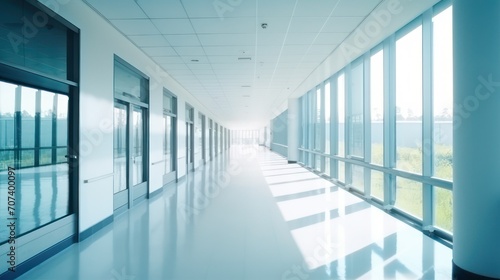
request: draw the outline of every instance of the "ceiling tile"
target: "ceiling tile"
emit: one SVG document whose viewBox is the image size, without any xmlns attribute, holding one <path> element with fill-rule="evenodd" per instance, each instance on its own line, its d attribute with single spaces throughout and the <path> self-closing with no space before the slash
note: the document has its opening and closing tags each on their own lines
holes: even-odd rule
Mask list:
<svg viewBox="0 0 500 280">
<path fill-rule="evenodd" d="M 261 56 L 279 56 L 281 52 L 282 48 L 282 45 L 275 45 L 273 46 L 260 46 L 257 51 L 257 59 L 258 61 Z"/>
<path fill-rule="evenodd" d="M 291 17 L 294 11 L 296 1 L 288 0 L 271 0 L 273 1 L 266 0 L 262 0 L 258 2 L 258 18 L 267 17 Z"/>
<path fill-rule="evenodd" d="M 286 45 L 298 45 L 303 44 L 308 45 L 312 44 L 314 40 L 318 33 L 288 33 L 285 42 Z"/>
<path fill-rule="evenodd" d="M 176 65 L 177 64 L 183 64 L 184 62 L 180 56 L 158 56 L 156 57 L 152 57 L 157 63 L 162 65 L 165 64 L 172 64 Z"/>
<path fill-rule="evenodd" d="M 189 17 L 194 18 L 209 18 L 207 17 L 217 18 L 222 21 L 230 17 L 244 17 L 249 16 L 251 17 L 256 15 L 256 0 L 232 0 L 230 1 L 224 0 L 206 1 L 192 0 L 181 0 L 186 10 Z"/>
<path fill-rule="evenodd" d="M 212 69 L 210 64 L 208 63 L 190 63 L 186 65 L 191 69 Z"/>
<path fill-rule="evenodd" d="M 276 33 L 258 32 L 257 37 L 257 42 L 258 46 L 273 45 L 282 45 L 285 39 L 286 33 Z"/>
<path fill-rule="evenodd" d="M 201 56 L 205 55 L 204 51 L 202 47 L 174 47 L 175 51 L 181 56 Z"/>
<path fill-rule="evenodd" d="M 305 54 L 308 50 L 309 49 L 309 45 L 286 45 L 283 47 L 282 54 L 283 55 L 301 55 Z"/>
<path fill-rule="evenodd" d="M 194 35 L 164 35 L 166 39 L 167 39 L 171 46 L 175 47 L 178 46 L 201 46 L 197 36 L 197 35 L 192 34 Z"/>
<path fill-rule="evenodd" d="M 134 0 L 108 0 L 104 1 L 100 0 L 83 0 L 98 11 L 108 19 L 147 19 L 147 17 L 142 10 L 136 3 Z"/>
<path fill-rule="evenodd" d="M 168 0 L 164 1 L 160 0 L 136 0 L 139 5 L 144 11 L 148 16 L 150 18 L 188 18 L 181 3 L 180 0 Z M 105 3 L 107 1 L 98 0 Z"/>
<path fill-rule="evenodd" d="M 364 17 L 330 17 L 323 29 L 322 28 L 322 32 L 333 32 L 337 33 L 344 32 L 348 33 L 353 31 L 364 19 Z"/>
<path fill-rule="evenodd" d="M 334 12 L 331 16 L 367 16 L 370 12 L 374 10 L 377 5 L 382 1 L 380 0 L 341 0 Z"/>
<path fill-rule="evenodd" d="M 247 17 L 240 17 L 238 18 L 226 18 L 223 22 L 219 19 L 215 18 L 191 19 L 191 22 L 197 34 L 203 34 L 226 33 L 232 34 L 237 33 L 255 33 L 257 27 L 256 24 L 255 18 Z"/>
<path fill-rule="evenodd" d="M 169 44 L 167 40 L 161 35 L 135 35 L 133 36 L 129 36 L 129 39 L 134 42 L 137 46 L 142 47 L 146 47 L 165 46 L 169 46 Z"/>
<path fill-rule="evenodd" d="M 296 9 L 295 10 L 294 16 L 307 17 L 324 17 L 329 16 L 332 11 L 338 4 L 339 0 L 313 0 L 315 1 L 307 0 L 298 0 Z M 341 1 L 347 1 L 343 0 Z M 350 1 L 352 0 L 347 0 Z M 368 0 L 371 1 L 373 0 Z"/>
<path fill-rule="evenodd" d="M 317 33 L 321 31 L 321 29 L 325 23 L 330 18 L 326 17 L 294 17 L 292 20 L 289 30 L 290 33 Z"/>
<path fill-rule="evenodd" d="M 260 17 L 258 18 L 257 27 L 256 25 L 257 29 L 258 32 L 267 33 L 284 33 L 288 32 L 289 26 L 291 22 L 291 17 Z M 266 23 L 267 25 L 265 29 L 261 27 L 263 23 Z"/>
<path fill-rule="evenodd" d="M 210 63 L 228 63 L 247 64 L 255 64 L 254 58 L 253 58 L 250 60 L 244 60 L 242 61 L 238 60 L 238 56 L 208 56 Z"/>
<path fill-rule="evenodd" d="M 156 35 L 160 34 L 157 28 L 152 23 L 149 19 L 127 19 L 125 20 L 110 20 L 112 24 L 116 27 L 127 36 L 132 35 Z"/>
<path fill-rule="evenodd" d="M 314 42 L 315 44 L 330 45 L 337 45 L 344 41 L 345 39 L 349 34 L 350 33 L 330 33 L 322 32 L 320 33 L 319 33 Z"/>
<path fill-rule="evenodd" d="M 204 47 L 205 53 L 208 55 L 224 55 L 243 56 L 253 56 L 255 53 L 255 46 L 251 45 L 247 46 L 210 46 Z"/>
<path fill-rule="evenodd" d="M 325 57 L 331 53 L 336 47 L 338 45 L 311 45 L 308 51 L 308 54 L 320 55 L 324 55 Z"/>
<path fill-rule="evenodd" d="M 186 64 L 182 63 L 168 63 L 164 64 L 159 64 L 168 72 L 170 70 L 185 70 L 189 69 Z"/>
<path fill-rule="evenodd" d="M 256 37 L 255 34 L 200 34 L 199 37 L 200 41 L 203 45 L 210 46 L 229 46 L 227 45 L 240 46 L 255 45 L 255 41 Z"/>
<path fill-rule="evenodd" d="M 143 47 L 142 50 L 147 54 L 150 56 L 171 56 L 176 55 L 176 54 L 173 48 L 171 47 Z"/>
<path fill-rule="evenodd" d="M 161 34 L 193 34 L 195 33 L 193 29 L 189 20 L 190 19 L 152 19 L 153 24 L 157 27 Z"/>
</svg>

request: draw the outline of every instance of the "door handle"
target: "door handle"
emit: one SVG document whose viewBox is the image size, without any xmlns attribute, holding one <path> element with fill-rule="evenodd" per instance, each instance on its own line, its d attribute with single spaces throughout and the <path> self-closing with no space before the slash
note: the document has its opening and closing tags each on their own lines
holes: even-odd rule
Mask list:
<svg viewBox="0 0 500 280">
<path fill-rule="evenodd" d="M 65 155 L 65 158 L 72 159 L 76 159 L 74 160 L 78 159 L 78 156 L 76 155 Z"/>
</svg>

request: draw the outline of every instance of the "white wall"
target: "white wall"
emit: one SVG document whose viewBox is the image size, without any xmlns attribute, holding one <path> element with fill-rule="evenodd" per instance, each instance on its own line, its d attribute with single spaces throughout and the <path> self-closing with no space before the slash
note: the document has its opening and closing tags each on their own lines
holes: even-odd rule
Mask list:
<svg viewBox="0 0 500 280">
<path fill-rule="evenodd" d="M 178 178 L 186 174 L 185 119 L 185 102 L 188 102 L 207 116 L 212 118 L 206 108 L 194 99 L 191 95 L 133 44 L 92 9 L 80 0 L 39 0 L 48 7 L 80 29 L 81 38 L 80 119 L 80 161 L 79 172 L 80 176 L 79 189 L 79 232 L 85 230 L 113 214 L 113 177 L 108 177 L 85 185 L 82 181 L 95 178 L 113 173 L 113 133 L 112 129 L 114 101 L 113 90 L 113 77 L 114 55 L 117 55 L 150 77 L 150 131 L 151 135 L 149 139 L 150 151 L 150 163 L 161 160 L 162 154 L 162 148 L 163 86 L 178 97 L 178 115 L 177 119 L 178 135 L 178 165 Z M 162 187 L 162 177 L 161 164 L 150 166 L 149 183 L 149 191 L 152 192 Z"/>
</svg>

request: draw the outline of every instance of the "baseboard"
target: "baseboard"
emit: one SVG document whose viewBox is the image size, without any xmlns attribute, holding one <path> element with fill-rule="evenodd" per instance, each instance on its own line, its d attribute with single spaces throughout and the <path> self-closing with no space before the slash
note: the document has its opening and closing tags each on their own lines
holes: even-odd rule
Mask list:
<svg viewBox="0 0 500 280">
<path fill-rule="evenodd" d="M 114 219 L 114 216 L 112 215 L 99 222 L 93 226 L 83 231 L 79 234 L 79 242 L 81 242 L 94 234 L 106 226 L 112 223 Z"/>
<path fill-rule="evenodd" d="M 54 256 L 63 250 L 67 248 L 76 242 L 76 234 L 65 239 L 50 247 L 29 259 L 22 263 L 16 266 L 15 272 L 9 271 L 3 272 L 5 273 L 0 274 L 0 279 L 10 280 L 11 279 L 15 279 L 19 277 L 23 274 L 42 263 L 48 259 Z"/>
<path fill-rule="evenodd" d="M 158 189 L 149 194 L 149 199 L 151 199 L 162 193 L 163 189 L 163 187 L 162 187 Z"/>
</svg>

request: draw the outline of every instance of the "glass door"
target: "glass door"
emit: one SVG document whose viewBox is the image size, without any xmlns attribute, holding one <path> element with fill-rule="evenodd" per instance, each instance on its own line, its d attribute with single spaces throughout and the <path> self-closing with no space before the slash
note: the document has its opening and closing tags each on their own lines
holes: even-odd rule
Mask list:
<svg viewBox="0 0 500 280">
<path fill-rule="evenodd" d="M 128 205 L 132 205 L 133 200 L 143 197 L 147 194 L 147 182 L 145 174 L 145 161 L 144 157 L 145 153 L 144 136 L 145 131 L 144 118 L 144 110 L 140 107 L 122 102 L 116 100 L 114 111 L 114 208 L 115 210 Z"/>
<path fill-rule="evenodd" d="M 187 155 L 186 153 L 187 165 L 187 170 L 188 172 L 193 170 L 194 168 L 194 145 L 193 141 L 194 127 L 193 123 L 189 122 L 186 122 L 186 149 Z"/>
<path fill-rule="evenodd" d="M 130 134 L 131 132 L 131 163 L 130 167 L 132 171 L 132 176 L 133 196 L 132 196 L 134 200 L 144 196 L 147 194 L 147 188 L 145 168 L 145 149 L 144 140 L 145 136 L 144 115 L 144 109 L 138 106 L 132 106 L 132 124 Z"/>
<path fill-rule="evenodd" d="M 117 209 L 128 204 L 129 197 L 128 194 L 128 147 L 128 107 L 124 104 L 116 102 L 114 110 L 114 209 Z"/>
</svg>

